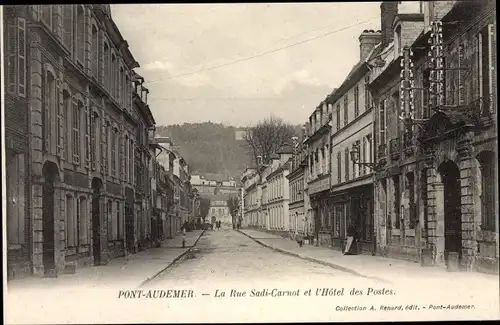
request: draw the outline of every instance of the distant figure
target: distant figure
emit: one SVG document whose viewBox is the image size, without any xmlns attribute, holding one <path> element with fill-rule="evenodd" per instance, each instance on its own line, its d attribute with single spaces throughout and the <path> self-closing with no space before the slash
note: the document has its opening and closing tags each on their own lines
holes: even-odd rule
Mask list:
<svg viewBox="0 0 500 325">
<path fill-rule="evenodd" d="M 210 225 L 212 231 L 214 228 L 214 224 L 212 223 Z"/>
<path fill-rule="evenodd" d="M 221 221 L 217 221 L 216 223 L 218 231 L 219 230 L 221 229 Z"/>
</svg>

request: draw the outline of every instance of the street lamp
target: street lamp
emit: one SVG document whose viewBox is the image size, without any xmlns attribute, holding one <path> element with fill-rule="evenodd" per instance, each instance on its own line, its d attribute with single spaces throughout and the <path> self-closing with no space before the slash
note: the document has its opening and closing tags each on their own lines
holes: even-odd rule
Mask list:
<svg viewBox="0 0 500 325">
<path fill-rule="evenodd" d="M 362 166 L 366 166 L 371 169 L 375 171 L 377 171 L 380 167 L 378 163 L 368 162 L 359 162 L 360 154 L 360 148 L 359 144 L 355 144 L 354 143 L 353 148 L 350 152 L 350 156 L 353 163 Z"/>
</svg>

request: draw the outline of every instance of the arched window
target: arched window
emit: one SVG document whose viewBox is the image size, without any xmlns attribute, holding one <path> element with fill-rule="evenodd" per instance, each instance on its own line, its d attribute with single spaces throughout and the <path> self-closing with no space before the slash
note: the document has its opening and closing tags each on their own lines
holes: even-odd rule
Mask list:
<svg viewBox="0 0 500 325">
<path fill-rule="evenodd" d="M 484 151 L 478 154 L 477 159 L 480 165 L 481 179 L 481 192 L 480 196 L 481 206 L 481 230 L 495 231 L 495 213 L 496 187 L 497 186 L 495 171 L 496 163 L 494 153 L 490 151 Z"/>
<path fill-rule="evenodd" d="M 79 63 L 81 67 L 84 67 L 85 51 L 85 18 L 84 20 L 85 14 L 83 5 L 78 5 L 76 12 L 76 55 L 77 63 Z"/>
<path fill-rule="evenodd" d="M 98 37 L 98 30 L 95 24 L 93 24 L 92 27 L 92 45 L 91 43 L 92 49 L 92 57 L 91 61 L 92 69 L 92 74 L 97 80 L 98 76 L 98 50 L 99 46 Z"/>
<path fill-rule="evenodd" d="M 71 195 L 67 195 L 66 198 L 66 247 L 68 248 L 77 246 L 77 237 L 75 236 L 76 228 L 75 218 L 74 203 L 73 197 Z"/>
</svg>

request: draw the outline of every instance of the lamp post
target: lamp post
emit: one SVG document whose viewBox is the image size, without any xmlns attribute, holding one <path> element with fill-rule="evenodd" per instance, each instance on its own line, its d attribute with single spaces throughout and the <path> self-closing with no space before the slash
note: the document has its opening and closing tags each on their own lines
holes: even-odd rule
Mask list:
<svg viewBox="0 0 500 325">
<path fill-rule="evenodd" d="M 355 144 L 350 152 L 350 156 L 353 163 L 358 165 L 361 166 L 366 166 L 376 172 L 380 169 L 380 167 L 378 163 L 368 162 L 359 162 L 360 156 L 360 149 L 359 144 Z"/>
</svg>

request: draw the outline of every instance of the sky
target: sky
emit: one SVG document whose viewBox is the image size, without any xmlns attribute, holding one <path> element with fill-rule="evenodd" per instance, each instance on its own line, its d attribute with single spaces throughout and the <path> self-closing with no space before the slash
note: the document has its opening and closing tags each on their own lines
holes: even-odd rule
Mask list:
<svg viewBox="0 0 500 325">
<path fill-rule="evenodd" d="M 212 4 L 123 4 L 111 6 L 112 17 L 140 65 L 136 71 L 143 76 L 150 91 L 148 102 L 158 125 L 193 123 L 208 121 L 241 127 L 250 126 L 269 116 L 280 117 L 292 124 L 303 124 L 319 103 L 335 88 L 339 86 L 359 59 L 359 35 L 366 29 L 380 30 L 380 2 L 350 3 Z"/>
</svg>

